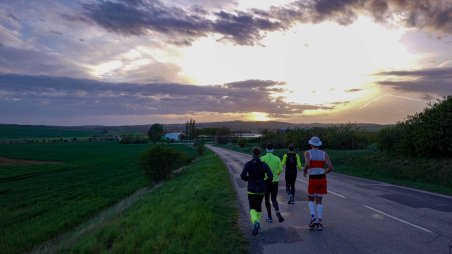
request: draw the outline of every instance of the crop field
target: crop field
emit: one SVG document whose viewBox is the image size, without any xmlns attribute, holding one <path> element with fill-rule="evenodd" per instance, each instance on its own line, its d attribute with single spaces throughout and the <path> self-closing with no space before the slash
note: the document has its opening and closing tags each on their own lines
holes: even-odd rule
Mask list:
<svg viewBox="0 0 452 254">
<path fill-rule="evenodd" d="M 28 138 L 45 138 L 68 137 L 86 137 L 100 134 L 98 132 L 90 131 L 74 130 L 44 126 L 40 127 L 36 126 L 10 125 L 0 125 L 0 139 L 5 139 Z"/>
<path fill-rule="evenodd" d="M 0 248 L 3 253 L 21 253 L 29 250 L 34 246 L 72 228 L 101 210 L 115 203 L 139 189 L 147 185 L 146 179 L 137 167 L 137 161 L 140 155 L 149 145 L 145 144 L 133 145 L 122 145 L 115 142 L 78 142 L 74 143 L 8 144 L 0 145 L 0 157 L 53 162 L 49 164 L 8 165 L 0 167 L 0 242 Z M 192 156 L 196 153 L 192 148 L 185 146 L 173 146 Z"/>
</svg>

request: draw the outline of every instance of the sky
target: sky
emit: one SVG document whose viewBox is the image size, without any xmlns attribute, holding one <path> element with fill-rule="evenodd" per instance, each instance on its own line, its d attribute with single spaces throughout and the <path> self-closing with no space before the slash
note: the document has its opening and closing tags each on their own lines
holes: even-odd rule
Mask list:
<svg viewBox="0 0 452 254">
<path fill-rule="evenodd" d="M 452 1 L 448 0 L 258 0 L 225 0 L 221 1 L 199 0 L 74 0 L 7 1 L 0 1 L 0 123 L 59 125 L 125 125 L 163 123 L 183 123 L 190 119 L 205 122 L 238 120 L 253 121 L 283 121 L 295 123 L 395 123 L 423 110 L 428 104 L 452 93 Z"/>
</svg>

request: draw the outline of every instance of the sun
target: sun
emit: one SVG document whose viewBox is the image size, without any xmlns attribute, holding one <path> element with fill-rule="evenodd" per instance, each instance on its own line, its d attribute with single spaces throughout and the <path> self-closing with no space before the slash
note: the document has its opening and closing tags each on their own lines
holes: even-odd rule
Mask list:
<svg viewBox="0 0 452 254">
<path fill-rule="evenodd" d="M 250 112 L 248 116 L 247 117 L 248 120 L 257 121 L 267 121 L 271 120 L 271 119 L 268 114 L 269 113 L 261 112 Z"/>
</svg>

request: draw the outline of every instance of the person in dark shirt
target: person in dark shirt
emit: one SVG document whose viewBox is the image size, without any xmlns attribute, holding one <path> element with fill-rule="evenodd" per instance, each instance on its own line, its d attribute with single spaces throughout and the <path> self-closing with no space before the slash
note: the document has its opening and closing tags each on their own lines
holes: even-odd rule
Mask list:
<svg viewBox="0 0 452 254">
<path fill-rule="evenodd" d="M 259 148 L 255 147 L 252 151 L 253 158 L 245 164 L 240 176 L 243 180 L 248 182 L 248 198 L 250 209 L 250 213 L 251 221 L 253 224 L 253 229 L 252 234 L 256 236 L 259 232 L 261 215 L 261 208 L 263 199 L 266 191 L 267 183 L 273 181 L 273 175 L 268 165 L 260 160 L 260 156 L 261 152 Z"/>
</svg>

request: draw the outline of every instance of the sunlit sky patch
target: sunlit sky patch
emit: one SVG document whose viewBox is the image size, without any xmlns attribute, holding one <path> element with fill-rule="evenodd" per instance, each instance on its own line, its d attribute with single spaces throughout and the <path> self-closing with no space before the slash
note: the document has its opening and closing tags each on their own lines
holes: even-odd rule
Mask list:
<svg viewBox="0 0 452 254">
<path fill-rule="evenodd" d="M 310 1 L 268 0 L 263 1 L 241 0 L 219 1 L 195 0 L 156 1 L 145 0 L 70 1 L 5 1 L 0 3 L 0 105 L 1 123 L 77 125 L 88 124 L 143 124 L 157 121 L 164 123 L 185 122 L 186 118 L 195 118 L 198 122 L 235 120 L 342 123 L 347 122 L 393 123 L 422 110 L 428 102 L 452 93 L 452 3 L 446 0 L 416 1 L 409 2 L 389 0 L 339 1 L 315 0 Z"/>
</svg>

